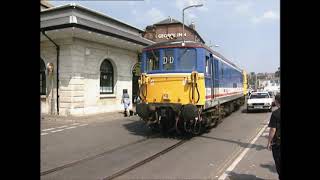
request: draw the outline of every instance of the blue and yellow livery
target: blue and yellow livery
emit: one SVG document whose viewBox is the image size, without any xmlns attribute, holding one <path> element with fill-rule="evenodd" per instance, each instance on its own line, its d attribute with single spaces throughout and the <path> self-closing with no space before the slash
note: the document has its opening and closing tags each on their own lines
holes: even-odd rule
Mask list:
<svg viewBox="0 0 320 180">
<path fill-rule="evenodd" d="M 210 127 L 217 124 L 221 120 L 224 115 L 229 114 L 244 103 L 243 83 L 246 78 L 242 70 L 222 56 L 208 47 L 201 43 L 195 42 L 185 42 L 178 41 L 174 42 L 168 42 L 158 43 L 145 48 L 142 53 L 141 68 L 142 74 L 139 81 L 140 87 L 139 93 L 142 103 L 138 104 L 136 109 L 139 116 L 145 121 L 154 129 L 159 129 L 165 131 L 173 129 L 179 132 L 189 132 L 193 134 L 198 134 L 206 127 Z"/>
</svg>

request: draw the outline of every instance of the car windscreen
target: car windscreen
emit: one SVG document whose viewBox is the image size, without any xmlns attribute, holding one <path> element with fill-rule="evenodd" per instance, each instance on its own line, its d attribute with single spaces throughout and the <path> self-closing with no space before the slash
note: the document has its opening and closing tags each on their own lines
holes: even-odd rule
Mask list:
<svg viewBox="0 0 320 180">
<path fill-rule="evenodd" d="M 266 93 L 260 93 L 258 94 L 252 94 L 250 97 L 250 99 L 254 99 L 265 98 L 269 98 L 269 95 Z"/>
</svg>

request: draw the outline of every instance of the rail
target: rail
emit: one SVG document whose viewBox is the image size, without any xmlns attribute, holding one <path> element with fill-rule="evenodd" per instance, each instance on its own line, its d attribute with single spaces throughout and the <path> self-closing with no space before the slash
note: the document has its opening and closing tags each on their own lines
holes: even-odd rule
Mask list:
<svg viewBox="0 0 320 180">
<path fill-rule="evenodd" d="M 65 169 L 66 168 L 72 167 L 78 164 L 101 157 L 111 153 L 118 150 L 123 149 L 129 146 L 137 144 L 151 139 L 159 136 L 159 134 L 155 134 L 151 136 L 134 142 L 124 145 L 120 146 L 110 150 L 100 153 L 96 155 L 87 157 L 83 159 L 79 160 L 60 166 L 54 168 L 40 173 L 40 176 L 42 176 Z"/>
<path fill-rule="evenodd" d="M 141 161 L 130 166 L 115 173 L 107 177 L 103 178 L 103 180 L 110 180 L 114 179 L 131 171 L 151 161 L 164 154 L 169 152 L 174 149 L 180 146 L 189 140 L 187 139 L 183 139 L 171 146 L 149 157 Z"/>
</svg>

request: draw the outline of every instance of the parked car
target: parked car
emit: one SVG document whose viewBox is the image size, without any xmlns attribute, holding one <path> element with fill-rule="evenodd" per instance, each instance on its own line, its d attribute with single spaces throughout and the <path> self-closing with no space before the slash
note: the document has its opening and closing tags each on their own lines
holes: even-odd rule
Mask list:
<svg viewBox="0 0 320 180">
<path fill-rule="evenodd" d="M 264 92 L 253 92 L 249 97 L 247 101 L 247 112 L 249 112 L 253 110 L 266 110 L 270 112 L 272 111 L 272 98 L 268 92 L 262 91 Z"/>
</svg>

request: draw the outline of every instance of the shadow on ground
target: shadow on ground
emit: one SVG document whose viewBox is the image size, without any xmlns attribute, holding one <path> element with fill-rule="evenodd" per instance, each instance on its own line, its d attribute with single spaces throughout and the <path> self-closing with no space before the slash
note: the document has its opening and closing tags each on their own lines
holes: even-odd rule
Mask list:
<svg viewBox="0 0 320 180">
<path fill-rule="evenodd" d="M 261 167 L 269 169 L 271 172 L 276 173 L 277 173 L 276 168 L 274 164 L 273 165 L 269 164 L 260 164 Z"/>
<path fill-rule="evenodd" d="M 221 138 L 212 137 L 208 136 L 201 135 L 200 137 L 199 135 L 199 137 L 211 139 L 220 141 L 224 141 L 226 142 L 238 144 L 240 146 L 244 148 L 249 147 L 247 146 L 251 143 L 248 143 L 237 141 L 227 139 Z M 252 148 L 254 148 L 258 151 L 265 149 L 266 149 L 266 147 L 261 145 L 252 144 L 250 148 L 254 149 Z"/>
<path fill-rule="evenodd" d="M 229 172 L 228 175 L 229 180 L 266 180 L 261 178 L 254 176 L 256 175 L 246 174 L 240 174 L 233 172 Z"/>
<path fill-rule="evenodd" d="M 163 133 L 163 132 L 152 130 L 146 124 L 146 123 L 141 120 L 135 120 L 131 118 L 126 119 L 126 120 L 128 123 L 123 124 L 124 128 L 134 135 L 146 137 L 150 138 L 151 137 L 164 138 L 177 139 L 181 140 L 184 139 L 189 139 L 193 137 L 192 135 L 184 134 L 180 134 L 175 131 Z"/>
<path fill-rule="evenodd" d="M 123 124 L 124 128 L 130 132 L 131 134 L 139 136 L 148 137 L 152 135 L 153 133 L 150 128 L 148 128 L 144 122 L 139 120 L 135 120 L 129 119 L 127 121 L 128 123 Z"/>
</svg>

